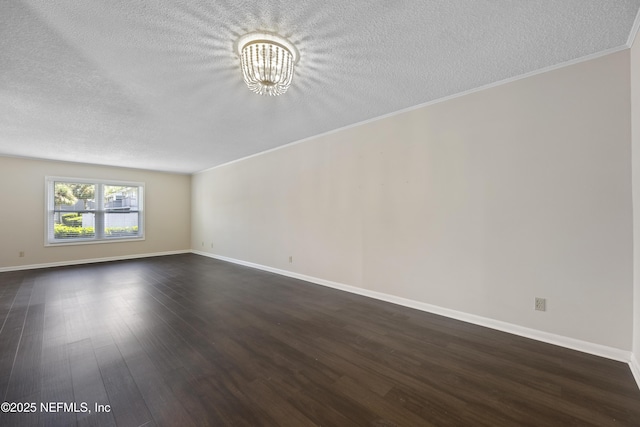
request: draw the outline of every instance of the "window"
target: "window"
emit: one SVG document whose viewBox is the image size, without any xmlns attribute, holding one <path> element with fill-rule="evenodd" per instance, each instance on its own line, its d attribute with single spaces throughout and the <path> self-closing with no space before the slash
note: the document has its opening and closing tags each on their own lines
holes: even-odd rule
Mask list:
<svg viewBox="0 0 640 427">
<path fill-rule="evenodd" d="M 46 245 L 88 243 L 139 239 L 144 239 L 143 203 L 144 183 L 90 180 L 70 178 L 46 177 L 46 184 Z"/>
</svg>

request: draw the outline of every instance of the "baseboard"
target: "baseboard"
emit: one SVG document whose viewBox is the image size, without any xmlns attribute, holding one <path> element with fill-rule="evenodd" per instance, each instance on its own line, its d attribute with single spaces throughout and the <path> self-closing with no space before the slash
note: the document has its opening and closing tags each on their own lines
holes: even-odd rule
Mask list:
<svg viewBox="0 0 640 427">
<path fill-rule="evenodd" d="M 0 273 L 3 272 L 25 270 L 45 268 L 66 266 L 114 261 L 161 256 L 189 253 L 193 251 L 187 250 L 180 250 L 176 251 L 170 251 L 154 253 L 138 254 L 88 259 L 63 261 L 57 262 L 25 265 L 6 267 L 0 268 Z"/>
<path fill-rule="evenodd" d="M 631 371 L 634 377 L 639 388 L 640 388 L 640 354 L 635 353 L 631 355 L 631 359 L 629 363 Z"/>
<path fill-rule="evenodd" d="M 284 270 L 200 251 L 192 250 L 192 253 L 278 274 L 372 298 L 463 321 L 520 336 L 555 345 L 606 358 L 630 364 L 631 358 L 631 352 L 611 347 L 524 327 L 509 323 L 446 308 L 388 294 L 369 290 Z M 636 364 L 636 380 L 639 378 Z"/>
</svg>

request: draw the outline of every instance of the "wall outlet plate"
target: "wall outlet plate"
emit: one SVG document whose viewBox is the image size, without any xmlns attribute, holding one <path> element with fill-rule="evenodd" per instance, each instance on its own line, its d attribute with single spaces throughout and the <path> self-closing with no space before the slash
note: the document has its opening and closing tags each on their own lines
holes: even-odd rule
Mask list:
<svg viewBox="0 0 640 427">
<path fill-rule="evenodd" d="M 546 311 L 546 299 L 544 298 L 535 297 L 535 310 L 540 311 Z"/>
</svg>

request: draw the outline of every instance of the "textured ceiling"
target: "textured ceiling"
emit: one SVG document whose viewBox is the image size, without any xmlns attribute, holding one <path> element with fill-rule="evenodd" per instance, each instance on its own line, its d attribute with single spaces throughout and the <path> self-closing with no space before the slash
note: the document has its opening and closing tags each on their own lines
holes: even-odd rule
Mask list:
<svg viewBox="0 0 640 427">
<path fill-rule="evenodd" d="M 287 0 L 278 1 L 186 0 L 160 0 L 140 2 L 127 0 L 16 0 L 0 2 L 0 155 L 32 157 L 190 173 L 353 124 L 590 55 L 628 47 L 640 0 L 429 0 L 399 1 Z M 263 97 L 248 91 L 242 79 L 233 44 L 240 35 L 257 30 L 276 32 L 290 39 L 301 53 L 292 87 L 281 97 Z"/>
</svg>

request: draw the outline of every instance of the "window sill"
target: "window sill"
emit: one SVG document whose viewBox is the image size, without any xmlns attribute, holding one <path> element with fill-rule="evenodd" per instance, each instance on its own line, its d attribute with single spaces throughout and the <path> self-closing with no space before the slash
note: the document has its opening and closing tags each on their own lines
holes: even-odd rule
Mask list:
<svg viewBox="0 0 640 427">
<path fill-rule="evenodd" d="M 146 237 L 142 236 L 143 237 L 119 238 L 108 239 L 94 240 L 80 240 L 68 241 L 52 242 L 46 241 L 44 245 L 46 247 L 71 246 L 82 245 L 90 245 L 108 243 L 106 244 L 114 243 L 118 243 L 135 242 L 144 241 Z"/>
</svg>

